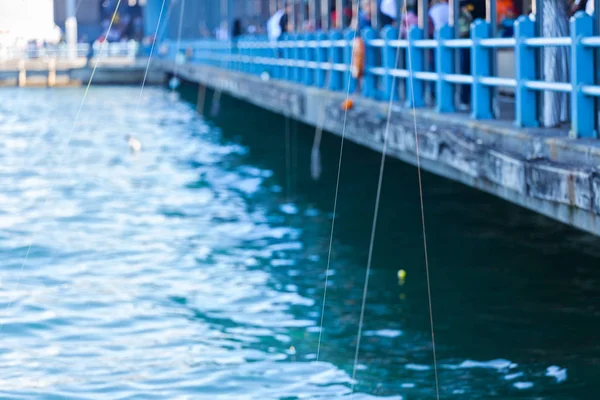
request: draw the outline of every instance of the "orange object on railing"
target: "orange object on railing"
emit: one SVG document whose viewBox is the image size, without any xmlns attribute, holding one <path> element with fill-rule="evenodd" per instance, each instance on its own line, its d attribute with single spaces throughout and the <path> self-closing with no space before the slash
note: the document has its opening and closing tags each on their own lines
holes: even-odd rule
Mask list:
<svg viewBox="0 0 600 400">
<path fill-rule="evenodd" d="M 364 41 L 360 38 L 355 38 L 353 42 L 352 49 L 352 64 L 351 68 L 352 78 L 358 79 L 362 77 L 364 73 L 365 57 L 365 45 Z"/>
</svg>

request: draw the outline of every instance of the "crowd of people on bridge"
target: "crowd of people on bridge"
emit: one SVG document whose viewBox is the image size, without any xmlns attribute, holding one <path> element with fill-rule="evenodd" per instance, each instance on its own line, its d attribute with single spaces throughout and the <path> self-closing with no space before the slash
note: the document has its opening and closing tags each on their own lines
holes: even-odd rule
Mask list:
<svg viewBox="0 0 600 400">
<path fill-rule="evenodd" d="M 336 8 L 336 0 L 328 13 L 328 18 L 323 20 L 324 15 L 320 12 L 315 20 L 315 14 L 306 3 L 289 1 L 282 3 L 280 7 L 263 26 L 253 23 L 244 28 L 244 22 L 237 18 L 229 32 L 221 30 L 220 37 L 225 38 L 230 36 L 234 38 L 246 33 L 266 33 L 271 40 L 279 40 L 283 34 L 292 32 L 301 33 L 330 29 L 354 28 L 360 30 L 367 28 L 381 29 L 387 26 L 395 26 L 399 31 L 400 38 L 406 38 L 411 28 L 419 24 L 419 16 L 417 8 L 406 4 L 399 10 L 396 0 L 343 0 L 341 9 Z M 559 37 L 569 36 L 568 18 L 580 10 L 593 15 L 593 0 L 544 0 L 544 16 L 543 37 Z M 563 47 L 544 47 L 544 81 L 563 82 L 568 81 L 568 50 Z M 544 94 L 544 110 L 542 120 L 544 126 L 556 126 L 566 121 L 568 114 L 568 99 L 566 94 L 546 90 Z M 459 0 L 459 14 L 457 18 L 457 32 L 460 38 L 469 38 L 471 24 L 475 19 L 486 19 L 486 0 Z M 512 37 L 514 33 L 513 27 L 517 16 L 521 14 L 528 14 L 535 19 L 530 10 L 522 10 L 515 6 L 512 0 L 497 0 L 497 35 L 504 37 Z M 430 0 L 426 21 L 429 38 L 433 38 L 437 30 L 450 23 L 451 10 L 447 0 Z M 460 74 L 471 75 L 471 61 L 470 48 L 458 50 Z M 458 108 L 465 111 L 470 108 L 471 98 L 471 85 L 461 85 Z M 430 63 L 426 67 L 434 71 L 434 58 L 431 52 L 429 56 Z M 431 87 L 428 94 L 435 95 L 435 91 Z M 378 13 L 373 19 L 373 13 Z"/>
</svg>

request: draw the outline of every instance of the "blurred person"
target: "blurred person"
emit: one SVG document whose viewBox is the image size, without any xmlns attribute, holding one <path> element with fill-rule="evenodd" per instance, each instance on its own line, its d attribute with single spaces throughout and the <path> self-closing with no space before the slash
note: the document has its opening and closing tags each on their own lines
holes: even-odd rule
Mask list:
<svg viewBox="0 0 600 400">
<path fill-rule="evenodd" d="M 270 40 L 275 41 L 280 39 L 282 35 L 288 31 L 288 23 L 289 19 L 288 12 L 291 12 L 290 5 L 285 3 L 283 8 L 276 11 L 273 16 L 271 16 L 267 22 L 267 28 L 268 36 Z"/>
<path fill-rule="evenodd" d="M 394 25 L 397 19 L 397 7 L 396 0 L 381 0 L 380 6 L 381 18 L 380 22 L 380 26 L 383 27 L 390 25 Z"/>
<path fill-rule="evenodd" d="M 284 6 L 284 12 L 280 20 L 279 19 L 279 24 L 281 31 L 282 34 L 284 34 L 292 31 L 293 25 L 292 27 L 292 22 L 290 19 L 290 15 L 294 15 L 293 11 L 293 3 L 285 3 Z"/>
<path fill-rule="evenodd" d="M 500 37 L 514 37 L 514 25 L 516 21 L 516 13 L 513 9 L 509 9 L 502 18 L 500 22 Z"/>
<path fill-rule="evenodd" d="M 593 8 L 593 0 L 575 0 L 573 1 L 572 1 L 569 8 L 570 14 L 571 16 L 578 12 L 579 11 L 586 11 L 587 13 L 587 7 L 588 3 L 592 3 L 592 10 Z"/>
<path fill-rule="evenodd" d="M 233 23 L 232 31 L 231 35 L 233 40 L 236 40 L 242 33 L 242 24 L 240 19 L 235 19 Z"/>
<path fill-rule="evenodd" d="M 460 38 L 469 38 L 471 24 L 477 19 L 486 19 L 486 7 L 485 0 L 461 0 L 460 5 L 460 12 L 458 20 L 459 25 L 458 32 Z M 471 75 L 471 53 L 469 48 L 462 48 L 459 52 L 460 73 L 464 75 Z M 469 111 L 471 100 L 471 85 L 462 84 L 460 87 L 460 101 L 458 107 L 459 111 Z"/>
<path fill-rule="evenodd" d="M 430 36 L 434 37 L 435 32 L 436 32 L 441 28 L 449 23 L 449 6 L 447 0 L 432 0 L 428 13 L 429 18 L 431 18 L 433 25 L 433 32 L 430 32 Z"/>
<path fill-rule="evenodd" d="M 344 0 L 344 5 L 342 10 L 343 14 L 343 21 L 344 27 L 348 27 L 351 25 L 353 17 L 353 13 L 354 13 L 352 6 L 352 1 L 350 0 Z"/>
<path fill-rule="evenodd" d="M 358 15 L 358 30 L 359 32 L 366 28 L 371 27 L 371 11 L 372 13 L 371 4 L 371 0 L 363 0 L 361 3 Z"/>
<path fill-rule="evenodd" d="M 344 27 L 350 26 L 352 21 L 353 11 L 350 2 L 346 0 L 343 5 L 342 10 L 342 23 Z M 338 19 L 338 14 L 337 10 L 336 5 L 332 5 L 330 13 L 331 22 L 330 26 L 335 29 L 340 29 L 343 27 L 339 26 Z"/>
<path fill-rule="evenodd" d="M 305 6 L 304 14 L 306 19 L 302 22 L 300 27 L 303 32 L 314 32 L 316 29 L 316 22 L 311 18 L 310 9 L 308 3 Z"/>
<path fill-rule="evenodd" d="M 400 25 L 400 34 L 402 38 L 408 38 L 408 33 L 412 27 L 418 25 L 418 17 L 414 6 L 407 6 L 406 12 L 402 14 Z"/>
</svg>

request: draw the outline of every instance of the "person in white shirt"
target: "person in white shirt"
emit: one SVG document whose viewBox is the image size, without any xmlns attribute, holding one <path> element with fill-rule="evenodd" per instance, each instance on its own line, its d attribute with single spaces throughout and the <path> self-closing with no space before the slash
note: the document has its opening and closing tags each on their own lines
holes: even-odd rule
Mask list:
<svg viewBox="0 0 600 400">
<path fill-rule="evenodd" d="M 447 0 L 433 0 L 429 9 L 428 15 L 431 19 L 434 27 L 434 31 L 437 31 L 445 25 L 449 24 L 449 6 Z"/>
<path fill-rule="evenodd" d="M 397 6 L 395 0 L 382 0 L 380 4 L 380 9 L 382 16 L 381 26 L 392 25 L 397 19 Z"/>
</svg>

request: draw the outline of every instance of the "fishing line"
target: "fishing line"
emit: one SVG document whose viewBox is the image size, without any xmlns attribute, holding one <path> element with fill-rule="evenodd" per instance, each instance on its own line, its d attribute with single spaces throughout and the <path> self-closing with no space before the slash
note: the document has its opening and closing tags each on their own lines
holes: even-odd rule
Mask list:
<svg viewBox="0 0 600 400">
<path fill-rule="evenodd" d="M 178 35 L 176 45 L 176 49 L 174 61 L 175 65 L 174 66 L 174 73 L 173 78 L 176 82 L 178 74 L 178 68 L 179 64 L 177 60 L 179 55 L 181 44 L 182 27 L 185 5 L 185 0 L 181 0 L 181 5 L 179 18 Z M 171 84 L 171 89 L 172 93 L 175 89 L 175 86 Z"/>
<path fill-rule="evenodd" d="M 439 383 L 435 339 L 433 315 L 430 276 L 428 251 L 427 247 L 426 228 L 424 209 L 423 191 L 420 156 L 419 149 L 419 143 L 417 129 L 416 108 L 414 100 L 415 99 L 414 90 L 414 77 L 413 73 L 411 52 L 407 50 L 411 84 L 411 100 L 413 108 L 413 124 L 415 140 L 415 145 L 417 164 L 417 170 L 419 189 L 422 227 L 424 251 L 428 300 L 430 322 L 432 343 L 432 347 L 434 370 L 436 396 L 437 400 L 440 400 Z M 405 0 L 404 7 L 406 13 L 407 7 L 406 0 Z"/>
<path fill-rule="evenodd" d="M 316 361 L 319 361 L 322 339 L 323 328 L 325 315 L 325 307 L 327 295 L 328 280 L 330 269 L 333 238 L 337 211 L 339 188 L 343 155 L 344 144 L 347 121 L 348 107 L 344 107 L 344 114 L 337 172 L 334 199 L 333 212 L 330 236 L 329 241 L 327 263 L 325 273 L 325 280 L 322 305 L 317 351 Z M 321 140 L 322 132 L 326 114 L 324 106 L 323 108 L 321 125 L 316 129 L 315 136 L 315 142 L 317 142 L 317 134 L 319 146 Z M 352 50 L 358 29 L 358 18 L 359 4 L 356 2 L 354 13 L 356 15 L 355 26 L 353 30 L 352 45 Z M 348 79 L 345 101 L 347 103 L 349 98 L 352 79 L 351 70 Z M 352 51 L 348 68 L 352 67 L 354 60 L 354 51 Z M 328 77 L 329 80 L 334 70 L 332 64 Z"/>
<path fill-rule="evenodd" d="M 67 138 L 57 169 L 61 167 L 64 161 L 66 153 L 84 104 L 100 60 L 108 40 L 104 40 L 101 45 L 100 53 L 96 59 L 88 82 L 74 120 Z M 15 287 L 16 291 L 19 287 L 21 278 L 24 268 L 29 256 L 33 243 L 32 241 L 27 249 L 25 256 L 21 264 Z M 113 25 L 117 13 L 122 0 L 118 0 L 115 10 L 113 14 L 107 30 L 106 37 L 108 37 Z M 10 310 L 16 301 L 9 302 L 5 310 L 5 314 Z M 42 205 L 41 209 L 44 209 L 48 200 L 47 196 Z M 54 188 L 55 184 L 52 182 L 49 192 L 51 193 Z M 0 321 L 0 332 L 4 325 L 4 321 Z"/>
<path fill-rule="evenodd" d="M 389 127 L 392 109 L 393 96 L 390 94 L 386 124 L 384 135 L 384 142 L 382 152 L 375 205 L 367 263 L 359 323 L 352 378 L 352 395 L 353 397 L 356 375 L 356 369 L 358 362 L 366 302 L 372 259 L 379 208 L 385 163 L 389 134 Z M 414 103 L 414 80 L 410 47 L 410 36 L 408 36 L 409 40 L 408 54 L 409 72 L 411 83 L 411 91 L 413 118 L 416 152 L 420 199 L 422 228 L 424 244 L 425 261 L 427 280 L 430 322 L 431 327 L 432 345 L 434 369 L 436 394 L 436 398 L 439 400 L 439 388 L 435 342 L 431 293 L 425 221 L 422 182 L 418 138 L 416 116 L 416 107 Z M 394 68 L 398 65 L 398 61 L 400 52 L 397 47 Z M 407 5 L 405 0 L 404 5 L 404 16 L 407 12 Z M 392 88 L 394 87 L 395 75 L 392 78 Z M 399 31 L 399 40 L 401 33 L 401 28 Z"/>
</svg>

